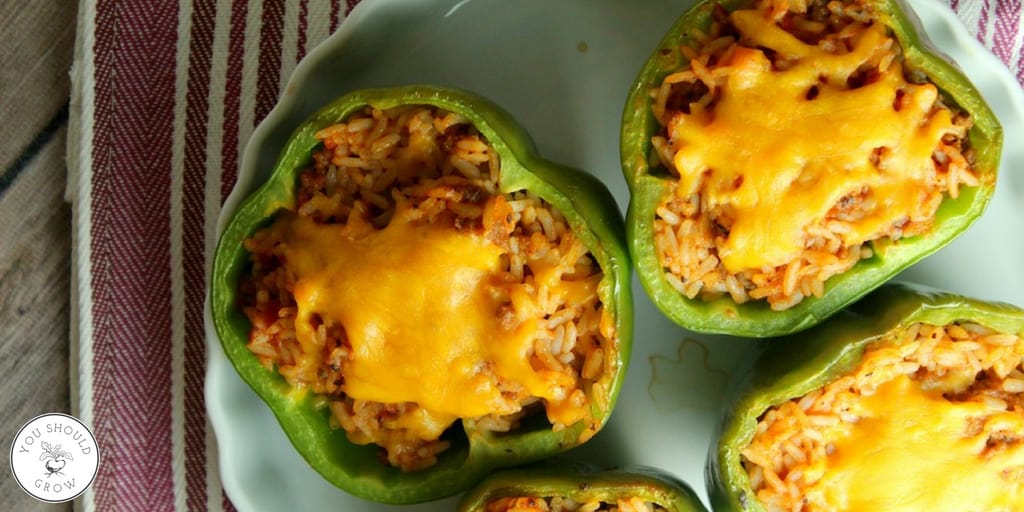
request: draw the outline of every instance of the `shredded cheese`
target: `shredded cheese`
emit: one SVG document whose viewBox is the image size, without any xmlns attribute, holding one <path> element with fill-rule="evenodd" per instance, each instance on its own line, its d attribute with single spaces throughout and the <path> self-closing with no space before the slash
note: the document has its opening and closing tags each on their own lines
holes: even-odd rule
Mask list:
<svg viewBox="0 0 1024 512">
<path fill-rule="evenodd" d="M 835 510 L 851 511 L 903 510 L 1008 512 L 1021 509 L 1024 504 L 1024 482 L 1019 478 L 1024 470 L 1024 444 L 1016 443 L 990 450 L 985 449 L 989 437 L 1000 432 L 1024 432 L 1024 417 L 1017 411 L 991 411 L 981 402 L 950 403 L 939 391 L 925 391 L 907 376 L 900 376 L 878 387 L 874 395 L 861 398 L 854 413 L 862 417 L 856 424 L 841 423 L 832 454 L 828 457 L 822 477 L 807 493 L 821 492 Z M 973 421 L 980 423 L 973 431 L 968 425 Z"/>
<path fill-rule="evenodd" d="M 841 198 L 868 189 L 871 201 L 863 204 L 864 218 L 849 222 L 841 236 L 847 247 L 873 239 L 923 210 L 924 189 L 935 170 L 931 155 L 945 134 L 954 132 L 950 111 L 934 108 L 938 92 L 932 84 L 915 85 L 904 81 L 901 65 L 894 61 L 875 81 L 851 90 L 846 81 L 861 65 L 890 52 L 893 42 L 880 23 L 868 26 L 854 37 L 854 48 L 847 53 L 833 54 L 799 40 L 758 10 L 734 11 L 730 18 L 747 46 L 738 46 L 721 66 L 730 68 L 719 85 L 717 102 L 706 110 L 696 105 L 690 113 L 678 112 L 669 120 L 668 131 L 675 166 L 680 176 L 677 195 L 687 197 L 703 188 L 702 202 L 709 208 L 720 207 L 734 218 L 727 238 L 718 250 L 723 266 L 732 273 L 787 264 L 804 251 L 805 229 L 822 220 Z M 790 67 L 777 71 L 759 46 L 769 48 L 794 63 Z M 899 111 L 894 107 L 898 92 L 904 96 Z"/>
<path fill-rule="evenodd" d="M 295 323 L 296 336 L 304 349 L 299 365 L 313 372 L 323 363 L 323 355 L 335 347 L 322 347 L 316 329 L 327 318 L 343 325 L 351 350 L 349 359 L 342 364 L 343 392 L 355 399 L 386 403 L 416 402 L 421 408 L 392 426 L 421 439 L 435 439 L 456 419 L 518 412 L 522 393 L 502 393 L 510 389 L 544 399 L 550 420 L 570 424 L 586 416 L 588 403 L 570 398 L 577 384 L 575 376 L 550 370 L 535 370 L 531 362 L 539 319 L 527 298 L 511 294 L 516 318 L 510 320 L 498 314 L 501 302 L 493 290 L 503 250 L 480 234 L 412 220 L 399 211 L 387 227 L 379 231 L 351 222 L 347 225 L 325 224 L 294 215 L 281 218 L 270 229 L 280 230 L 278 239 L 283 240 L 283 266 L 295 276 L 294 294 L 298 310 Z M 596 295 L 597 279 L 552 286 L 569 301 Z M 536 281 L 558 281 L 560 274 L 538 265 Z"/>
</svg>

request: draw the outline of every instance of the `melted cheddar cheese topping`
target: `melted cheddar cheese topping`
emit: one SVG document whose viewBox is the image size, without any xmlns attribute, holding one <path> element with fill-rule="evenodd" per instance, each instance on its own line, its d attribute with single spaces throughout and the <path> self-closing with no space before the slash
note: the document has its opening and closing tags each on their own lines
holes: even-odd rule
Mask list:
<svg viewBox="0 0 1024 512">
<path fill-rule="evenodd" d="M 981 402 L 951 402 L 943 397 L 941 391 L 927 391 L 907 376 L 900 376 L 878 387 L 875 395 L 862 397 L 853 413 L 862 417 L 856 424 L 841 424 L 832 453 L 825 462 L 822 477 L 809 492 L 824 492 L 826 502 L 843 511 L 913 510 L 944 511 L 1009 511 L 1024 508 L 1024 483 L 1019 478 L 1024 472 L 1024 443 L 1015 443 L 989 450 L 986 446 L 990 436 L 997 437 L 1000 431 L 1024 432 L 1024 415 L 1016 411 L 991 411 Z"/>
<path fill-rule="evenodd" d="M 869 188 L 873 206 L 867 206 L 862 219 L 850 223 L 841 237 L 847 246 L 872 240 L 921 209 L 924 185 L 935 170 L 931 155 L 944 135 L 951 132 L 952 120 L 948 109 L 935 109 L 938 92 L 932 84 L 915 85 L 905 82 L 900 64 L 894 61 L 875 81 L 851 90 L 846 81 L 861 65 L 892 51 L 893 41 L 879 22 L 856 34 L 852 51 L 838 55 L 805 43 L 775 24 L 760 10 L 740 10 L 730 15 L 746 46 L 738 46 L 722 65 L 728 68 L 715 103 L 707 110 L 694 105 L 689 113 L 678 112 L 669 120 L 668 133 L 679 178 L 677 196 L 687 197 L 702 190 L 702 201 L 710 208 L 720 207 L 733 218 L 728 237 L 718 250 L 723 266 L 731 272 L 783 265 L 799 256 L 804 249 L 805 229 L 821 221 L 843 197 Z M 753 48 L 765 46 L 794 64 L 777 71 L 763 51 Z M 904 96 L 900 110 L 893 107 L 899 90 Z"/>
<path fill-rule="evenodd" d="M 518 412 L 523 392 L 546 400 L 549 419 L 569 425 L 587 414 L 588 407 L 567 399 L 577 384 L 575 377 L 555 371 L 534 369 L 530 361 L 539 318 L 513 294 L 512 303 L 520 302 L 512 321 L 497 314 L 501 304 L 493 289 L 504 250 L 481 235 L 444 226 L 412 221 L 398 212 L 386 228 L 377 230 L 350 220 L 348 225 L 318 223 L 308 218 L 291 215 L 280 218 L 270 229 L 279 230 L 276 239 L 283 240 L 283 266 L 295 276 L 294 295 L 298 308 L 294 328 L 305 355 L 297 364 L 313 372 L 323 363 L 323 354 L 335 347 L 322 347 L 317 328 L 326 318 L 342 325 L 351 348 L 348 359 L 342 363 L 343 392 L 354 399 L 386 403 L 414 402 L 420 406 L 415 414 L 399 417 L 400 424 L 389 425 L 422 439 L 435 439 L 456 419 Z M 564 286 L 561 293 L 583 297 L 596 295 L 597 279 Z M 541 272 L 537 279 L 553 278 Z"/>
</svg>

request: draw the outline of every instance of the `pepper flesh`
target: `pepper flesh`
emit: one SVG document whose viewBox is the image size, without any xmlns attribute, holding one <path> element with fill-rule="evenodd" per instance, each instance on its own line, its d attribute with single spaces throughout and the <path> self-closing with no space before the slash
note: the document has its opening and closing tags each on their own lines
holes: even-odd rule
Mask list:
<svg viewBox="0 0 1024 512">
<path fill-rule="evenodd" d="M 1024 310 L 1007 304 L 987 302 L 907 284 L 891 283 L 882 287 L 821 325 L 802 333 L 781 338 L 761 347 L 749 360 L 745 378 L 733 389 L 734 399 L 725 411 L 709 455 L 706 476 L 710 499 L 715 510 L 739 511 L 764 510 L 754 497 L 749 478 L 741 462 L 741 452 L 753 439 L 759 418 L 770 408 L 806 394 L 850 373 L 862 361 L 866 346 L 884 336 L 915 323 L 943 326 L 962 321 L 979 324 L 1001 333 L 1024 335 Z"/>
<path fill-rule="evenodd" d="M 658 469 L 647 467 L 633 467 L 604 471 L 582 466 L 553 466 L 539 468 L 506 470 L 492 474 L 464 496 L 458 507 L 458 512 L 486 512 L 488 503 L 503 498 L 568 498 L 580 504 L 599 502 L 614 505 L 616 501 L 637 498 L 672 512 L 707 512 L 698 497 L 686 484 Z"/>
<path fill-rule="evenodd" d="M 485 99 L 463 91 L 423 86 L 354 91 L 321 109 L 300 126 L 286 144 L 268 181 L 239 207 L 222 234 L 214 259 L 211 305 L 214 324 L 226 354 L 243 379 L 268 404 L 297 450 L 326 480 L 352 494 L 370 500 L 391 503 L 417 503 L 461 492 L 492 469 L 544 458 L 584 442 L 606 423 L 622 383 L 631 348 L 632 320 L 629 259 L 622 236 L 622 221 L 612 196 L 596 177 L 538 158 L 531 140 L 507 113 Z M 239 309 L 237 284 L 247 265 L 247 256 L 241 242 L 263 226 L 280 210 L 294 209 L 297 178 L 318 143 L 313 134 L 366 106 L 384 109 L 407 104 L 432 105 L 467 117 L 491 143 L 502 161 L 501 192 L 528 190 L 559 209 L 605 273 L 597 293 L 614 320 L 618 340 L 612 351 L 614 375 L 602 400 L 594 400 L 592 422 L 579 422 L 556 433 L 543 421 L 528 421 L 515 433 L 497 435 L 475 429 L 471 420 L 463 422 L 467 439 L 444 453 L 438 464 L 424 471 L 405 473 L 380 463 L 375 447 L 354 445 L 347 440 L 343 431 L 328 426 L 328 413 L 314 394 L 293 390 L 277 373 L 262 366 L 246 346 L 250 324 Z"/>
<path fill-rule="evenodd" d="M 691 330 L 754 337 L 770 337 L 796 332 L 813 326 L 883 283 L 903 269 L 944 246 L 966 229 L 983 211 L 993 192 L 1002 141 L 1001 127 L 988 106 L 963 74 L 933 50 L 921 32 L 916 19 L 903 3 L 892 0 L 875 0 L 868 2 L 880 20 L 890 29 L 902 48 L 906 68 L 915 74 L 922 73 L 939 89 L 946 100 L 970 114 L 974 123 L 967 136 L 975 154 L 975 170 L 980 178 L 980 186 L 963 189 L 958 197 L 944 200 L 935 217 L 935 224 L 927 234 L 894 241 L 879 241 L 874 244 L 872 257 L 862 260 L 849 270 L 826 281 L 821 297 L 809 297 L 785 311 L 773 311 L 763 300 L 738 304 L 727 295 L 710 300 L 689 299 L 674 288 L 665 277 L 663 266 L 655 250 L 654 212 L 664 197 L 673 193 L 674 182 L 664 175 L 665 171 L 650 166 L 651 138 L 660 128 L 651 108 L 654 101 L 648 92 L 671 73 L 680 69 L 686 61 L 680 46 L 694 42 L 696 34 L 709 28 L 718 6 L 730 11 L 749 5 L 750 1 L 724 0 L 719 2 L 703 1 L 683 15 L 669 31 L 640 73 L 631 90 L 625 107 L 621 136 L 622 167 L 632 195 L 627 217 L 627 236 L 641 282 L 654 303 L 673 321 Z"/>
</svg>

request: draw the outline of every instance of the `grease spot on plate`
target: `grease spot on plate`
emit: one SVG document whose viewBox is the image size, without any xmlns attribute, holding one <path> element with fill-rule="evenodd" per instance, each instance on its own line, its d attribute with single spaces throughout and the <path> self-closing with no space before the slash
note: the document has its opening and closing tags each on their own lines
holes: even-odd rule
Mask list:
<svg viewBox="0 0 1024 512">
<path fill-rule="evenodd" d="M 717 412 L 722 402 L 729 374 L 724 370 L 712 364 L 710 360 L 710 351 L 703 343 L 693 338 L 685 337 L 680 342 L 674 359 L 660 354 L 649 356 L 653 374 L 647 390 L 656 408 L 660 413 L 666 414 L 688 407 Z"/>
</svg>

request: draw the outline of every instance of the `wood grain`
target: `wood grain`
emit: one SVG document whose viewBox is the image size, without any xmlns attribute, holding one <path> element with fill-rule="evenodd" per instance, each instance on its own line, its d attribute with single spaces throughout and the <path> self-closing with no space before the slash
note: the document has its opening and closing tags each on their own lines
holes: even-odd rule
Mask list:
<svg viewBox="0 0 1024 512">
<path fill-rule="evenodd" d="M 69 412 L 69 320 L 70 206 L 64 203 L 66 122 L 58 114 L 68 100 L 69 80 L 77 3 L 71 0 L 59 0 L 51 2 L 0 2 L 0 42 L 5 50 L 0 53 L 0 122 L 0 371 L 4 376 L 0 394 L 0 470 L 0 510 L 71 510 L 71 504 L 52 505 L 37 501 L 22 491 L 10 473 L 9 446 L 21 425 L 37 415 L 48 412 Z M 45 132 L 47 125 L 58 128 L 56 132 Z"/>
<path fill-rule="evenodd" d="M 18 429 L 31 418 L 46 412 L 69 412 L 69 317 L 70 207 L 62 200 L 66 170 L 63 158 L 66 132 L 63 127 L 29 164 L 21 175 L 0 197 L 0 341 L 0 374 L 5 375 L 0 401 L 4 413 L 0 415 L 0 441 L 3 471 L 9 471 L 9 446 Z M 54 510 L 54 506 L 37 502 L 22 491 L 13 478 L 1 478 L 0 483 L 0 510 L 27 510 L 37 507 Z"/>
<path fill-rule="evenodd" d="M 69 77 L 75 31 L 76 2 L 72 0 L 56 0 L 41 2 L 0 1 L 0 39 L 4 49 L 0 53 L 0 117 L 4 121 L 0 127 L 0 172 L 9 168 L 34 137 L 61 108 L 68 101 L 70 84 Z"/>
</svg>

